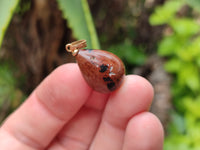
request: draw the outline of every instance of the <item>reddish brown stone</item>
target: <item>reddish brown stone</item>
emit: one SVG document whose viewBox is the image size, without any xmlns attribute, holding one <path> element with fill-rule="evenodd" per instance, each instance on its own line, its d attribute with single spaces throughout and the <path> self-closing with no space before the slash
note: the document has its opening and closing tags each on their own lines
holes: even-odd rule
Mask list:
<svg viewBox="0 0 200 150">
<path fill-rule="evenodd" d="M 123 62 L 115 55 L 109 52 L 101 50 L 90 50 L 80 49 L 78 54 L 76 57 L 77 62 L 84 78 L 89 85 L 90 86 L 95 90 L 102 93 L 108 93 L 113 91 L 117 89 L 121 84 L 122 83 L 125 72 L 125 70 Z"/>
</svg>

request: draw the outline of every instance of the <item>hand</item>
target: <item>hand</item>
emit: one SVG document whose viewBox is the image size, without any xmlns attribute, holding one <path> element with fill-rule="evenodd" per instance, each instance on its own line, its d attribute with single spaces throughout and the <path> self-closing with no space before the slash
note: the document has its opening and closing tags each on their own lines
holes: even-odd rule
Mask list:
<svg viewBox="0 0 200 150">
<path fill-rule="evenodd" d="M 148 112 L 153 96 L 153 87 L 144 78 L 134 75 L 130 75 L 126 76 L 123 85 L 117 90 L 110 94 L 103 94 L 93 91 L 85 82 L 76 64 L 68 64 L 59 67 L 52 73 L 39 85 L 22 105 L 12 114 L 6 119 L 0 130 L 0 150 L 40 150 L 44 149 L 53 150 L 161 150 L 163 146 L 163 129 L 158 119 L 152 114 Z"/>
</svg>

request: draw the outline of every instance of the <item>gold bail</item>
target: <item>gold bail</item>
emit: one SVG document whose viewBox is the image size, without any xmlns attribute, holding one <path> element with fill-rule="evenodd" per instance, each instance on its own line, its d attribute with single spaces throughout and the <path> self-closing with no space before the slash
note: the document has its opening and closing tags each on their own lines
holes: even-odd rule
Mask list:
<svg viewBox="0 0 200 150">
<path fill-rule="evenodd" d="M 87 45 L 86 40 L 79 40 L 68 44 L 67 43 L 65 47 L 67 51 L 72 53 L 73 56 L 76 56 L 78 54 L 79 50 L 80 49 L 85 48 Z"/>
</svg>

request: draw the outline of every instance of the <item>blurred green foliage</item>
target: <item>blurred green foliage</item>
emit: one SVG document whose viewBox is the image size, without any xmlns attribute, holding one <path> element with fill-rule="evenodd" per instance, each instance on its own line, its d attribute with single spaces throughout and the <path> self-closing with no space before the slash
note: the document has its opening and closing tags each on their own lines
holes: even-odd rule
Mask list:
<svg viewBox="0 0 200 150">
<path fill-rule="evenodd" d="M 69 25 L 72 30 L 75 37 L 79 39 L 86 39 L 87 41 L 87 46 L 90 48 L 94 48 L 99 49 L 100 47 L 98 39 L 96 33 L 91 15 L 87 1 L 88 0 L 57 0 L 59 6 L 63 13 L 64 18 L 67 20 Z"/>
<path fill-rule="evenodd" d="M 21 103 L 24 98 L 24 94 L 22 92 L 19 88 L 17 88 L 20 82 L 20 80 L 18 79 L 16 79 L 15 74 L 17 72 L 15 68 L 12 66 L 14 66 L 12 63 L 12 65 L 2 61 L 0 61 L 0 111 L 0 124 L 2 120 L 6 115 L 7 115 Z"/>
<path fill-rule="evenodd" d="M 87 41 L 88 47 L 93 48 L 100 48 L 98 39 L 91 15 L 87 1 L 88 0 L 72 0 L 74 1 L 68 0 L 57 0 L 59 7 L 63 13 L 63 17 L 68 21 L 68 24 L 72 30 L 74 35 L 77 39 L 86 39 Z M 26 1 L 26 5 L 22 5 L 27 7 L 17 7 L 20 1 L 21 0 L 3 0 L 0 3 L 0 47 L 7 28 L 8 28 L 10 22 L 14 13 L 17 12 L 22 12 L 27 11 L 30 7 L 30 1 Z"/>
<path fill-rule="evenodd" d="M 187 1 L 181 0 L 169 0 L 162 6 L 157 7 L 155 11 L 150 18 L 150 23 L 153 25 L 167 25 L 168 30 L 161 40 L 158 46 L 158 51 L 159 55 L 167 58 L 165 69 L 170 73 L 174 75 L 173 85 L 172 86 L 173 102 L 176 110 L 172 112 L 172 121 L 169 127 L 168 131 L 168 135 L 165 141 L 165 150 L 170 150 L 174 149 L 179 150 L 196 150 L 200 148 L 200 143 L 199 145 L 200 137 L 200 83 L 200 25 L 194 17 L 181 16 L 181 17 L 176 14 L 181 10 L 181 8 L 187 5 Z M 194 0 L 189 3 L 197 4 L 200 6 L 198 0 Z"/>
<path fill-rule="evenodd" d="M 185 0 L 187 4 L 194 8 L 196 11 L 200 12 L 200 1 L 198 0 Z"/>
<path fill-rule="evenodd" d="M 5 33 L 10 21 L 11 20 L 17 6 L 19 2 L 19 0 L 1 0 L 0 3 L 0 46 L 1 48 L 2 41 Z"/>
<path fill-rule="evenodd" d="M 145 64 L 144 63 L 146 59 L 146 56 L 142 50 L 143 50 L 143 48 L 137 47 L 132 44 L 130 39 L 127 38 L 124 42 L 118 44 L 112 45 L 110 46 L 108 50 L 113 53 L 114 53 L 121 58 L 126 65 L 127 66 L 132 66 Z"/>
</svg>

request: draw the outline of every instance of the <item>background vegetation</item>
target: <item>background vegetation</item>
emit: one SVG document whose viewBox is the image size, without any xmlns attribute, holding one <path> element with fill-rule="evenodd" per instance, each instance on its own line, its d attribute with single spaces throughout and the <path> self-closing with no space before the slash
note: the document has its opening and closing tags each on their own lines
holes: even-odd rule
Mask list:
<svg viewBox="0 0 200 150">
<path fill-rule="evenodd" d="M 133 73 L 141 75 L 147 78 L 153 85 L 155 89 L 155 98 L 151 110 L 154 113 L 159 117 L 165 128 L 166 134 L 164 150 L 196 150 L 200 148 L 200 78 L 200 0 L 112 0 L 108 1 L 102 0 L 42 0 L 2 0 L 0 3 L 0 122 L 22 103 L 26 97 L 40 82 L 40 81 L 54 69 L 61 64 L 75 61 L 76 60 L 64 51 L 65 44 L 78 39 L 86 39 L 88 42 L 88 48 L 100 49 L 105 49 L 117 54 L 124 61 L 128 74 Z"/>
</svg>

